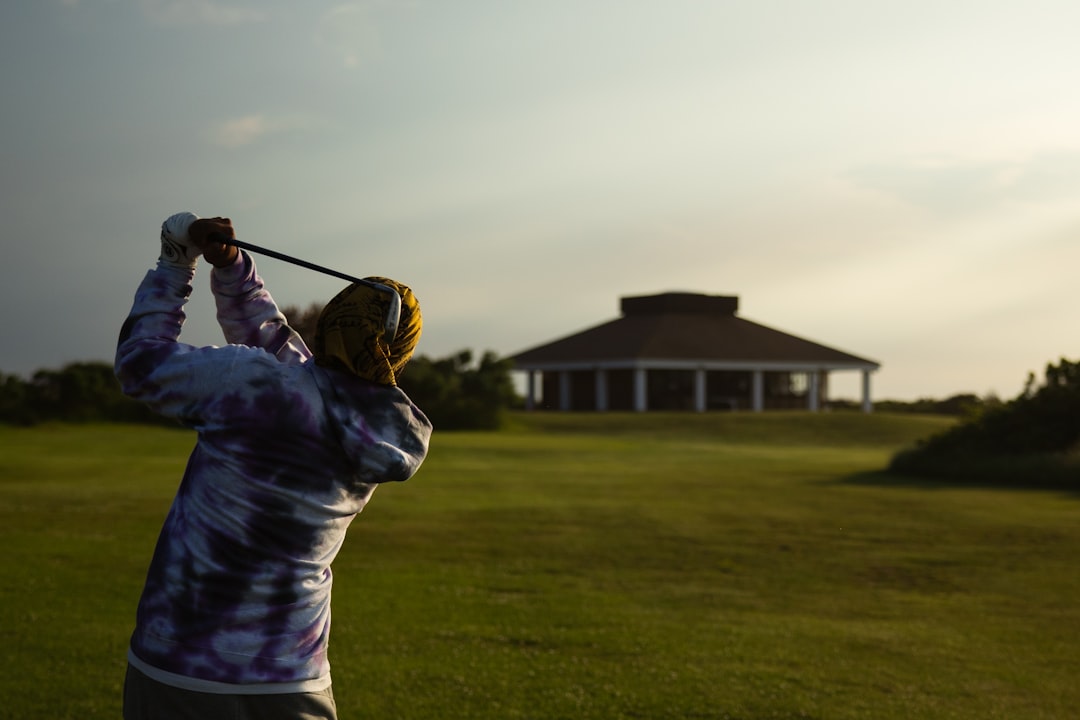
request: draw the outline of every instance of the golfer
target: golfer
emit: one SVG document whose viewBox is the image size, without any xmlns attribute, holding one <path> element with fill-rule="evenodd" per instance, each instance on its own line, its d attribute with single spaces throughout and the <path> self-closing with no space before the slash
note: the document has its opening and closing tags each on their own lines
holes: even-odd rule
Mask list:
<svg viewBox="0 0 1080 720">
<path fill-rule="evenodd" d="M 329 301 L 318 322 L 313 353 L 290 327 L 265 288 L 250 255 L 217 239 L 234 237 L 231 220 L 178 213 L 163 222 L 159 263 L 143 278 L 119 339 L 114 369 L 126 394 L 197 431 L 197 440 L 156 545 L 137 612 L 124 691 L 125 719 L 336 718 L 327 651 L 330 626 L 331 568 L 350 523 L 368 501 L 378 483 L 411 478 L 426 455 L 431 429 L 428 419 L 395 384 L 421 335 L 421 312 L 411 289 L 385 278 L 375 279 L 399 293 L 402 309 L 396 336 L 388 345 L 383 332 L 391 295 L 357 282 Z M 212 264 L 211 287 L 227 346 L 197 347 L 177 342 L 199 255 Z"/>
</svg>

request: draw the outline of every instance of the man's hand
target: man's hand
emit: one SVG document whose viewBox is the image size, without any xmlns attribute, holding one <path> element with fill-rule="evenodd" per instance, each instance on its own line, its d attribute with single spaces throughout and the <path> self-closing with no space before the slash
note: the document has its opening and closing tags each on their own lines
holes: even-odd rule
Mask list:
<svg viewBox="0 0 1080 720">
<path fill-rule="evenodd" d="M 200 250 L 192 244 L 189 235 L 189 230 L 194 223 L 198 222 L 197 216 L 189 212 L 181 212 L 171 216 L 162 223 L 160 240 L 161 244 L 160 262 L 183 268 L 194 268 L 197 263 Z"/>
<path fill-rule="evenodd" d="M 192 223 L 188 232 L 191 241 L 207 260 L 216 267 L 223 267 L 233 264 L 239 252 L 238 248 L 221 242 L 221 238 L 230 239 L 235 238 L 235 232 L 229 218 L 216 217 L 200 219 Z"/>
</svg>

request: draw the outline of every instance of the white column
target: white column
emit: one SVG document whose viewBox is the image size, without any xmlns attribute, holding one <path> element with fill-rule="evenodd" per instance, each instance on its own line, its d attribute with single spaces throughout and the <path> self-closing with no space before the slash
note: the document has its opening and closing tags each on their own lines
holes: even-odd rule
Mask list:
<svg viewBox="0 0 1080 720">
<path fill-rule="evenodd" d="M 873 409 L 871 398 L 871 370 L 862 370 L 862 409 L 864 413 L 872 413 Z"/>
<path fill-rule="evenodd" d="M 706 371 L 700 368 L 695 371 L 695 389 L 694 404 L 696 412 L 705 412 L 706 408 Z"/>
<path fill-rule="evenodd" d="M 764 372 L 761 370 L 754 370 L 752 376 L 752 409 L 756 412 L 761 412 L 764 407 Z"/>
<path fill-rule="evenodd" d="M 607 371 L 599 367 L 595 372 L 596 410 L 602 412 L 608 410 Z"/>
<path fill-rule="evenodd" d="M 819 373 L 815 370 L 807 373 L 808 410 L 816 413 L 819 409 Z"/>
<path fill-rule="evenodd" d="M 571 407 L 571 391 L 570 372 L 565 370 L 559 372 L 559 390 L 560 394 L 559 401 L 559 408 L 563 411 L 569 411 Z"/>
<path fill-rule="evenodd" d="M 638 412 L 643 412 L 647 411 L 647 371 L 643 368 L 634 368 L 634 409 Z"/>
<path fill-rule="evenodd" d="M 525 404 L 525 408 L 528 412 L 534 410 L 535 406 L 535 371 L 529 370 L 527 373 L 527 381 Z"/>
</svg>

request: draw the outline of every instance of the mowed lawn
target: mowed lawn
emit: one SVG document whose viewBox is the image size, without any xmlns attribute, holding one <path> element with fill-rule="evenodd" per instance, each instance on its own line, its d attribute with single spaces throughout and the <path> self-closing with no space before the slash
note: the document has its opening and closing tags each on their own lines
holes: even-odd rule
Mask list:
<svg viewBox="0 0 1080 720">
<path fill-rule="evenodd" d="M 844 413 L 517 416 L 502 433 L 436 433 L 428 461 L 413 480 L 381 488 L 355 525 L 335 566 L 334 623 L 331 646 L 335 690 L 341 718 L 822 718 L 1068 718 L 1077 717 L 1080 621 L 1080 494 L 936 485 L 878 474 L 894 450 L 949 423 L 939 418 Z M 194 437 L 186 431 L 126 426 L 89 425 L 0 430 L 0 701 L 1 718 L 118 718 L 126 645 L 145 568 Z"/>
</svg>

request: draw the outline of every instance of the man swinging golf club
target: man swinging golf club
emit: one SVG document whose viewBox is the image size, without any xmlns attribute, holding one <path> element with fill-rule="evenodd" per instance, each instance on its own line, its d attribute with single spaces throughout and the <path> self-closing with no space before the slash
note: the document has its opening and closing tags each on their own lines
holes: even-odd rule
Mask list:
<svg viewBox="0 0 1080 720">
<path fill-rule="evenodd" d="M 349 526 L 382 481 L 404 481 L 416 472 L 427 452 L 432 425 L 396 384 L 419 339 L 422 324 L 419 306 L 410 288 L 385 278 L 357 279 L 327 304 L 319 320 L 313 350 L 290 327 L 265 288 L 249 252 L 236 248 L 231 220 L 178 213 L 163 222 L 159 263 L 143 278 L 119 339 L 114 369 L 126 394 L 196 430 L 197 441 L 158 540 L 139 602 L 124 692 L 124 717 L 129 720 L 185 718 L 336 719 L 327 652 L 330 621 L 331 566 Z M 195 347 L 177 341 L 200 254 L 212 265 L 211 286 L 227 346 Z"/>
</svg>

